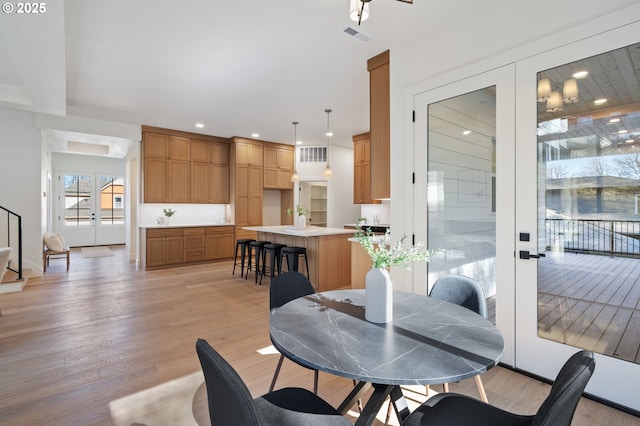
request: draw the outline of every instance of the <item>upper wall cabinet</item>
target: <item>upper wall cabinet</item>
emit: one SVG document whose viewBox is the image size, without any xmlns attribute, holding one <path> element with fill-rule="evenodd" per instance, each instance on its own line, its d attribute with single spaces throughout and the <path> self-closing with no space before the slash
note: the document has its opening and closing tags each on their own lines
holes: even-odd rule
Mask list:
<svg viewBox="0 0 640 426">
<path fill-rule="evenodd" d="M 390 199 L 390 91 L 389 68 L 389 52 L 388 50 L 368 60 L 368 69 L 370 77 L 370 121 L 371 155 L 371 198 L 376 199 Z"/>
<path fill-rule="evenodd" d="M 229 204 L 229 144 L 225 142 L 216 142 L 205 140 L 195 139 L 191 139 L 191 203 L 196 203 Z"/>
<path fill-rule="evenodd" d="M 361 134 L 353 136 L 354 150 L 354 204 L 372 204 L 371 191 L 371 174 L 370 151 L 370 133 Z"/>
<path fill-rule="evenodd" d="M 229 143 L 227 139 L 143 126 L 143 198 L 146 203 L 170 203 L 229 204 Z"/>
<path fill-rule="evenodd" d="M 265 146 L 263 152 L 264 189 L 292 189 L 292 184 L 291 179 L 293 171 L 293 147 L 286 147 L 282 146 L 274 147 L 269 147 Z"/>
</svg>

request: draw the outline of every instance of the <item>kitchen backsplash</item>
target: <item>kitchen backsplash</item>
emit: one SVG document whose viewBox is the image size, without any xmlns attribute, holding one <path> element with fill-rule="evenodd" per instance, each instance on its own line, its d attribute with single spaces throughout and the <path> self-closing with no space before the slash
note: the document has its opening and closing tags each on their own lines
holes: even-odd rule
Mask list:
<svg viewBox="0 0 640 426">
<path fill-rule="evenodd" d="M 365 218 L 367 224 L 378 225 L 376 224 L 385 225 L 390 224 L 390 201 L 385 200 L 380 204 L 367 204 L 361 205 L 361 217 Z"/>
<path fill-rule="evenodd" d="M 163 209 L 171 209 L 177 211 L 171 218 L 171 226 L 182 225 L 221 224 L 230 222 L 230 209 L 228 205 L 214 204 L 168 204 L 145 203 L 140 205 L 140 226 L 152 226 L 157 225 L 157 220 L 164 217 Z"/>
</svg>

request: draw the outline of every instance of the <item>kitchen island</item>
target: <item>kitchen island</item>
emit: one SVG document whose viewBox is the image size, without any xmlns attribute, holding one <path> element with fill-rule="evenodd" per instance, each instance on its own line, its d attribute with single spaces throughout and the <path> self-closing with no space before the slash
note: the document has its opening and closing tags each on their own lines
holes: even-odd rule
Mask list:
<svg viewBox="0 0 640 426">
<path fill-rule="evenodd" d="M 274 243 L 306 248 L 309 265 L 309 278 L 317 292 L 341 288 L 347 288 L 351 286 L 351 248 L 349 240 L 355 233 L 354 229 L 329 228 L 319 227 L 270 226 L 243 227 L 243 229 L 256 232 L 258 240 L 265 240 Z M 303 261 L 300 267 L 300 273 L 305 273 Z"/>
</svg>

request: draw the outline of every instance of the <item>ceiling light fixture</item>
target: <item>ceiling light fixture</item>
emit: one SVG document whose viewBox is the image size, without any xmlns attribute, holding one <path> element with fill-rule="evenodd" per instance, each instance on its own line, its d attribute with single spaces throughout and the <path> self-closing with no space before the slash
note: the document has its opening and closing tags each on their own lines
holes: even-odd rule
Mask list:
<svg viewBox="0 0 640 426">
<path fill-rule="evenodd" d="M 563 101 L 566 103 L 574 103 L 579 101 L 579 95 L 577 81 L 574 77 L 564 82 L 563 91 Z"/>
<path fill-rule="evenodd" d="M 197 128 L 204 128 L 204 124 L 202 123 L 196 123 L 195 126 Z"/>
<path fill-rule="evenodd" d="M 328 179 L 332 177 L 332 171 L 330 165 L 330 160 L 329 162 L 330 156 L 329 146 L 330 144 L 330 138 L 333 134 L 330 130 L 330 123 L 329 119 L 330 113 L 333 111 L 330 109 L 324 109 L 327 114 L 327 130 L 325 134 L 326 135 L 327 145 L 327 161 L 325 170 L 323 174 L 324 178 Z"/>
<path fill-rule="evenodd" d="M 463 136 L 464 134 L 465 136 L 470 134 L 472 132 L 469 130 L 464 130 L 463 132 Z"/>
<path fill-rule="evenodd" d="M 594 101 L 595 106 L 596 105 L 601 105 L 607 102 L 607 99 L 603 98 L 601 98 Z"/>
<path fill-rule="evenodd" d="M 350 3 L 349 13 L 350 19 L 357 22 L 359 26 L 361 22 L 366 20 L 369 16 L 369 4 L 372 0 L 351 0 Z M 414 0 L 397 0 L 405 3 L 412 4 Z"/>
<path fill-rule="evenodd" d="M 562 111 L 563 107 L 562 98 L 559 92 L 555 91 L 552 91 L 549 98 L 547 101 L 546 108 L 547 113 L 548 112 L 557 112 Z"/>
<path fill-rule="evenodd" d="M 586 71 L 582 70 L 584 71 L 579 71 L 574 73 L 572 76 L 572 77 L 576 79 L 580 79 L 584 78 L 589 74 L 588 71 Z"/>
<path fill-rule="evenodd" d="M 257 133 L 252 133 L 251 137 L 252 136 L 254 138 L 258 138 L 260 135 Z"/>
<path fill-rule="evenodd" d="M 300 123 L 296 121 L 292 122 L 292 123 L 294 127 L 294 167 L 293 175 L 291 177 L 291 182 L 298 182 L 299 180 L 299 176 L 297 172 L 296 163 L 296 151 L 295 144 L 297 144 L 297 125 Z"/>
<path fill-rule="evenodd" d="M 545 102 L 549 100 L 551 92 L 551 84 L 550 79 L 544 78 L 539 80 L 537 90 L 537 102 Z"/>
<path fill-rule="evenodd" d="M 609 120 L 608 123 L 615 123 L 620 122 L 620 118 L 613 118 Z"/>
<path fill-rule="evenodd" d="M 351 20 L 359 24 L 363 21 L 367 20 L 369 16 L 369 1 L 371 0 L 365 2 L 361 0 L 351 0 L 350 3 L 349 15 Z"/>
</svg>

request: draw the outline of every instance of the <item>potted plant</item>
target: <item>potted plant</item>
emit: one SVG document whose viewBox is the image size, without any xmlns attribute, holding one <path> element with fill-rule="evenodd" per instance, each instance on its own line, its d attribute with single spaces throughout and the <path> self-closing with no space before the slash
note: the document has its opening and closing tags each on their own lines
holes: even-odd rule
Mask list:
<svg viewBox="0 0 640 426">
<path fill-rule="evenodd" d="M 166 225 L 170 225 L 170 219 L 176 212 L 177 214 L 177 210 L 173 210 L 170 208 L 164 208 L 163 211 L 165 218 L 164 224 Z"/>
<path fill-rule="evenodd" d="M 296 215 L 297 213 L 298 219 L 298 226 L 301 227 L 307 227 L 307 220 L 310 215 L 310 210 L 302 208 L 300 205 L 296 205 L 295 210 Z M 286 210 L 289 215 L 293 215 L 293 211 L 290 207 Z"/>
<path fill-rule="evenodd" d="M 366 290 L 365 307 L 365 317 L 367 321 L 378 323 L 386 323 L 391 321 L 393 316 L 393 288 L 389 272 L 390 267 L 410 268 L 411 262 L 428 262 L 433 252 L 424 248 L 422 241 L 410 247 L 403 246 L 407 235 L 402 236 L 395 244 L 390 244 L 390 233 L 389 229 L 383 236 L 373 235 L 368 228 L 365 232 L 359 227 L 354 237 L 362 246 L 371 259 L 372 267 L 365 277 Z"/>
</svg>

